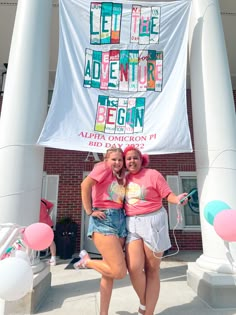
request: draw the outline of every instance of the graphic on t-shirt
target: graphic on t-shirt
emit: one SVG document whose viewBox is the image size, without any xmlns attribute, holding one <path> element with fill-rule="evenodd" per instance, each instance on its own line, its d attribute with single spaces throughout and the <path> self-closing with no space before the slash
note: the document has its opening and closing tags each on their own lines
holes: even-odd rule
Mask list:
<svg viewBox="0 0 236 315">
<path fill-rule="evenodd" d="M 140 201 L 145 201 L 145 194 L 146 196 L 145 188 L 144 186 L 140 186 L 140 185 L 136 183 L 131 182 L 127 185 L 126 189 L 125 198 L 127 203 L 130 204 L 135 204 L 139 202 Z"/>
<path fill-rule="evenodd" d="M 117 202 L 115 203 L 123 204 L 123 202 L 125 194 L 125 187 L 123 185 L 119 185 L 116 181 L 113 181 L 108 187 L 108 195 L 112 201 Z"/>
</svg>

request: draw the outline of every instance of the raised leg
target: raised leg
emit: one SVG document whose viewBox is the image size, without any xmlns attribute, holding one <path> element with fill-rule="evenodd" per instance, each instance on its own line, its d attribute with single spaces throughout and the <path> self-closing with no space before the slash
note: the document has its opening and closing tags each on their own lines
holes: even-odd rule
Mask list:
<svg viewBox="0 0 236 315">
<path fill-rule="evenodd" d="M 104 260 L 90 260 L 86 263 L 86 267 L 88 267 L 96 270 L 106 277 L 110 277 L 116 279 L 121 279 L 125 277 L 127 273 L 127 269 L 124 255 L 123 250 L 124 239 L 120 239 L 114 235 L 103 235 L 99 233 L 93 233 L 93 240 L 98 250 L 101 254 Z"/>
</svg>

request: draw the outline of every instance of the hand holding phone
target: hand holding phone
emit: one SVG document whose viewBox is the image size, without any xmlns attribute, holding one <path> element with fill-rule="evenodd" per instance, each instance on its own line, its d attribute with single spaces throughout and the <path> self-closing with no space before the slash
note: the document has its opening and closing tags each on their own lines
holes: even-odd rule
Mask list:
<svg viewBox="0 0 236 315">
<path fill-rule="evenodd" d="M 180 200 L 181 205 L 184 201 L 192 199 L 191 198 L 191 196 L 197 192 L 197 189 L 193 189 L 190 193 Z"/>
</svg>

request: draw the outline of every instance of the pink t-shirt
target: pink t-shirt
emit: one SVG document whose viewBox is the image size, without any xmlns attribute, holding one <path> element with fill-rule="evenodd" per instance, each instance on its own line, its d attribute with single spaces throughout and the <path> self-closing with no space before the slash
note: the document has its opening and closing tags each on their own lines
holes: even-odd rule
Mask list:
<svg viewBox="0 0 236 315">
<path fill-rule="evenodd" d="M 45 199 L 43 199 L 41 200 L 40 211 L 40 217 L 39 222 L 44 223 L 50 226 L 51 227 L 53 226 L 53 222 L 49 214 L 49 211 L 53 208 L 54 204 L 49 201 Z M 41 201 L 43 200 L 44 202 Z"/>
<path fill-rule="evenodd" d="M 126 215 L 130 216 L 135 215 L 145 214 L 153 212 L 159 209 L 163 206 L 162 199 L 168 196 L 172 192 L 165 179 L 161 173 L 153 169 L 146 169 L 144 168 L 136 174 L 129 173 L 127 176 L 127 183 L 125 199 L 125 207 Z"/>
<path fill-rule="evenodd" d="M 107 163 L 101 162 L 95 166 L 88 176 L 95 180 L 97 183 L 92 188 L 92 193 L 93 207 L 97 207 L 103 209 L 112 208 L 116 209 L 123 208 L 123 202 L 125 194 L 125 187 L 117 182 L 117 179 L 113 173 L 110 167 L 107 166 Z"/>
</svg>

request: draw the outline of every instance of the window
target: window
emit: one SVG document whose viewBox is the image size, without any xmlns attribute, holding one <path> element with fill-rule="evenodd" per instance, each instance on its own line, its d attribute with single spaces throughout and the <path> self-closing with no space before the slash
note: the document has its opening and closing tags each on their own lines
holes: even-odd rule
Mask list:
<svg viewBox="0 0 236 315">
<path fill-rule="evenodd" d="M 187 205 L 184 206 L 184 219 L 185 225 L 186 227 L 193 226 L 200 226 L 199 206 L 198 198 L 198 194 L 196 192 L 189 201 Z M 182 175 L 184 176 L 180 176 L 180 178 L 182 185 L 182 191 L 184 192 L 188 192 L 188 193 L 194 189 L 197 189 L 197 180 L 196 176 L 188 176 Z"/>
<path fill-rule="evenodd" d="M 190 200 L 188 204 L 183 207 L 182 216 L 182 221 L 178 223 L 177 229 L 200 230 L 200 223 L 199 208 L 198 195 L 196 192 Z M 173 192 L 178 195 L 183 192 L 189 192 L 193 189 L 197 189 L 197 179 L 196 172 L 179 172 L 179 176 L 167 176 L 167 181 Z M 170 229 L 176 228 L 178 216 L 176 205 L 170 204 L 168 205 L 169 211 L 169 217 Z"/>
</svg>

